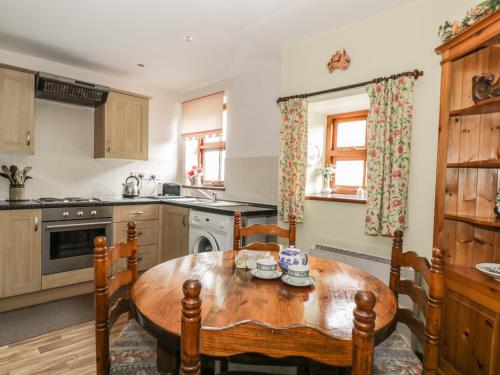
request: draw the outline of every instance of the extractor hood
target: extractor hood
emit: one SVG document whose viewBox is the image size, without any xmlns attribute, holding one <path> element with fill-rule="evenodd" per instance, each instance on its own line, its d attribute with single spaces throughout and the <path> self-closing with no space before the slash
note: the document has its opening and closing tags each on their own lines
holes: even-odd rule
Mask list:
<svg viewBox="0 0 500 375">
<path fill-rule="evenodd" d="M 110 89 L 107 87 L 55 75 L 39 72 L 36 77 L 35 97 L 40 98 L 91 107 L 96 107 L 106 102 L 108 94 Z"/>
</svg>

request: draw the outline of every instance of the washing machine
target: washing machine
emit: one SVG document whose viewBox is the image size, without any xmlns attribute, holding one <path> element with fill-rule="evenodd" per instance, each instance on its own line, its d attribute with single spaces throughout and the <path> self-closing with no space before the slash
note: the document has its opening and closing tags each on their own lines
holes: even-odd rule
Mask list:
<svg viewBox="0 0 500 375">
<path fill-rule="evenodd" d="M 233 236 L 233 216 L 227 215 L 215 214 L 201 211 L 191 210 L 189 218 L 189 250 L 190 254 L 214 251 L 231 250 L 233 246 L 232 242 Z"/>
</svg>

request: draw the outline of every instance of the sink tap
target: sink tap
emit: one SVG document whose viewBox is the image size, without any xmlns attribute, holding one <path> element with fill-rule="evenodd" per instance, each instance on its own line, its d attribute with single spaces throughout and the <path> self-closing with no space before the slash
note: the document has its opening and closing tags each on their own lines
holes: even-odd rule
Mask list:
<svg viewBox="0 0 500 375">
<path fill-rule="evenodd" d="M 216 202 L 217 200 L 217 193 L 215 192 L 211 192 L 211 194 L 209 194 L 204 191 L 200 189 L 195 189 L 204 196 L 208 198 L 213 202 Z"/>
</svg>

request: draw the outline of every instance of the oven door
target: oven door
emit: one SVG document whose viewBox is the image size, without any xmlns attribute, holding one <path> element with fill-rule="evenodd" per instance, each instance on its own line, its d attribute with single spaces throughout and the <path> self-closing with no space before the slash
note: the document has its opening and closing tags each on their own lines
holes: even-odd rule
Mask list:
<svg viewBox="0 0 500 375">
<path fill-rule="evenodd" d="M 45 275 L 62 272 L 92 267 L 93 261 L 94 239 L 98 236 L 106 236 L 108 243 L 112 244 L 112 223 L 111 219 L 93 219 L 89 220 L 60 221 L 43 223 L 42 242 L 42 274 Z"/>
</svg>

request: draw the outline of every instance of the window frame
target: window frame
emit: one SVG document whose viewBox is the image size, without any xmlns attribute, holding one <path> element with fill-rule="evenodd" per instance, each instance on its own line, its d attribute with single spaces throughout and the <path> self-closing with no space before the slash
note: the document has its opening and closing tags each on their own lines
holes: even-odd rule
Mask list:
<svg viewBox="0 0 500 375">
<path fill-rule="evenodd" d="M 191 139 L 195 138 L 198 142 L 197 151 L 198 162 L 198 166 L 203 169 L 203 173 L 201 177 L 201 181 L 202 187 L 224 187 L 224 180 L 206 180 L 204 176 L 204 167 L 203 163 L 205 150 L 217 150 L 221 152 L 226 150 L 226 142 L 222 140 L 223 136 L 223 130 L 221 129 L 192 133 L 182 135 L 183 140 Z M 204 143 L 205 139 L 212 136 L 216 136 L 221 137 L 221 141 Z M 222 167 L 222 159 L 219 160 L 220 174 Z"/>
<path fill-rule="evenodd" d="M 361 147 L 337 147 L 338 124 L 341 123 L 352 122 L 362 120 L 367 120 L 368 110 L 359 111 L 330 115 L 327 116 L 326 142 L 325 155 L 325 164 L 329 164 L 336 165 L 336 161 L 351 161 L 362 160 L 364 164 L 363 173 L 363 183 L 361 187 L 366 191 L 366 175 L 367 159 L 366 136 L 366 130 L 365 133 L 365 146 Z M 331 185 L 333 192 L 339 194 L 348 194 L 352 195 L 356 193 L 359 186 L 341 185 L 337 185 L 333 182 Z"/>
<path fill-rule="evenodd" d="M 222 138 L 222 131 L 219 130 L 218 132 L 208 132 L 202 137 L 198 138 L 198 164 L 203 170 L 203 174 L 201 178 L 203 186 L 207 186 L 224 187 L 224 180 L 221 179 L 217 180 L 206 180 L 205 177 L 204 160 L 204 156 L 205 150 L 215 150 L 220 152 L 219 161 L 219 178 L 220 178 L 222 170 L 223 165 L 222 160 L 222 152 L 226 150 L 226 142 L 223 140 L 216 142 L 211 142 L 205 143 L 204 141 L 207 136 L 212 136 L 216 135 Z"/>
</svg>

